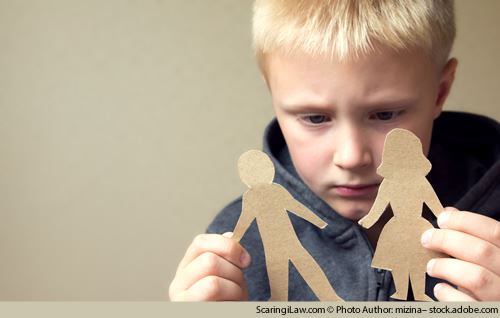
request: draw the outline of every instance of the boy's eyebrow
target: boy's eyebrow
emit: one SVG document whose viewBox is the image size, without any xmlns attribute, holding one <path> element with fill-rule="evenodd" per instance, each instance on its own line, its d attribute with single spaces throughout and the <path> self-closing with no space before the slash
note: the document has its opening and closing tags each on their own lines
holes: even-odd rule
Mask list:
<svg viewBox="0 0 500 318">
<path fill-rule="evenodd" d="M 322 111 L 327 112 L 325 111 L 330 111 L 335 108 L 330 104 L 307 103 L 306 103 L 280 103 L 281 109 L 282 107 L 285 111 L 298 112 L 305 112 Z"/>
<path fill-rule="evenodd" d="M 375 101 L 364 104 L 364 106 L 368 109 L 377 110 L 375 109 L 391 108 L 395 108 L 407 106 L 414 104 L 418 101 L 418 97 L 402 97 L 400 98 L 391 98 L 391 99 Z"/>
<path fill-rule="evenodd" d="M 334 102 L 330 102 L 321 98 L 316 98 L 316 96 L 294 96 L 292 97 L 288 96 L 281 101 L 279 100 L 277 101 L 278 105 L 284 110 L 288 112 L 326 112 L 330 111 L 335 108 Z"/>
<path fill-rule="evenodd" d="M 395 108 L 407 106 L 414 104 L 418 101 L 418 97 L 412 97 L 402 96 L 404 97 L 391 98 L 369 101 L 355 104 L 354 107 L 361 108 L 365 110 L 372 111 L 379 109 L 389 108 Z M 287 111 L 299 112 L 324 111 L 330 111 L 336 108 L 334 103 L 314 102 L 299 101 L 295 102 L 287 102 L 279 103 L 282 108 Z"/>
</svg>

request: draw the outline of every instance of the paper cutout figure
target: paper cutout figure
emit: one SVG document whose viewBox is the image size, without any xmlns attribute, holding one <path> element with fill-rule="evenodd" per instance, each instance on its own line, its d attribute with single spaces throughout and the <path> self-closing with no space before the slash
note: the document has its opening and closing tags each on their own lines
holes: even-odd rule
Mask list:
<svg viewBox="0 0 500 318">
<path fill-rule="evenodd" d="M 342 300 L 337 295 L 320 267 L 299 241 L 288 215 L 287 210 L 323 229 L 328 225 L 306 207 L 296 200 L 292 196 L 284 187 L 273 182 L 275 172 L 273 163 L 265 153 L 257 150 L 250 150 L 241 155 L 238 162 L 238 167 L 240 178 L 250 189 L 244 193 L 242 201 L 242 211 L 233 233 L 233 239 L 239 242 L 255 218 L 263 244 L 270 287 L 271 301 L 288 301 L 288 295 L 289 261 L 291 261 L 319 300 L 324 301 Z"/>
<path fill-rule="evenodd" d="M 422 152 L 422 145 L 419 139 L 411 132 L 400 128 L 389 131 L 386 137 L 382 157 L 382 162 L 376 172 L 384 178 L 380 185 L 376 199 L 368 214 L 358 222 L 362 227 L 369 228 L 374 225 L 386 209 L 390 205 L 394 215 L 386 224 L 380 234 L 371 267 L 391 270 L 397 292 L 391 298 L 406 300 L 410 280 L 415 300 L 428 301 L 434 301 L 425 294 L 426 264 L 430 259 L 445 256 L 443 254 L 428 250 L 421 245 L 420 240 L 422 234 L 428 229 L 433 228 L 432 224 L 421 216 L 424 202 L 436 217 L 444 209 L 431 185 L 425 177 L 431 169 L 431 164 Z"/>
</svg>

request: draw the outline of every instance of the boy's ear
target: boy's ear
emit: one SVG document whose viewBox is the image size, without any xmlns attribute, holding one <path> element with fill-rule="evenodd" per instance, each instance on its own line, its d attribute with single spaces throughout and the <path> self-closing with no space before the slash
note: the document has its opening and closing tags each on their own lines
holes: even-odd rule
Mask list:
<svg viewBox="0 0 500 318">
<path fill-rule="evenodd" d="M 435 114 L 434 118 L 438 117 L 442 111 L 443 105 L 451 90 L 452 85 L 454 81 L 456 69 L 459 61 L 455 58 L 451 58 L 446 64 L 441 74 L 436 102 L 435 106 Z"/>
<path fill-rule="evenodd" d="M 266 85 L 269 91 L 271 91 L 270 88 L 269 82 L 266 75 L 262 73 L 261 72 L 261 76 L 262 82 L 263 80 Z"/>
</svg>

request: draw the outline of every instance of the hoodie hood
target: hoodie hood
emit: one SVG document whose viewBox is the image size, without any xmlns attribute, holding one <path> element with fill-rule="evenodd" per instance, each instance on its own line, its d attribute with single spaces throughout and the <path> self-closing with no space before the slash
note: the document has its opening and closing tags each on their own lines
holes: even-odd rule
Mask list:
<svg viewBox="0 0 500 318">
<path fill-rule="evenodd" d="M 500 126 L 497 121 L 483 116 L 457 112 L 444 112 L 435 122 L 429 158 L 433 166 L 428 178 L 444 206 L 453 206 L 460 210 L 473 211 L 496 219 L 500 219 L 500 189 L 499 185 L 500 175 Z"/>
</svg>

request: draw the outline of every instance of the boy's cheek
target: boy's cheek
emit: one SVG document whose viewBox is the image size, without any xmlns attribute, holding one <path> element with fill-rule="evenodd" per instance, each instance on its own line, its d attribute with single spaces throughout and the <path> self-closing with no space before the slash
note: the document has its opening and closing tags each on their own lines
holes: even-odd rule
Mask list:
<svg viewBox="0 0 500 318">
<path fill-rule="evenodd" d="M 306 184 L 314 189 L 315 185 L 318 181 L 316 176 L 327 173 L 324 170 L 324 164 L 320 158 L 320 154 L 312 150 L 308 151 L 307 147 L 301 148 L 295 148 L 289 147 L 290 152 L 294 166 L 297 172 Z M 323 171 L 324 173 L 320 173 Z"/>
<path fill-rule="evenodd" d="M 328 155 L 323 147 L 321 147 L 317 139 L 306 138 L 297 130 L 287 130 L 288 127 L 282 127 L 282 129 L 290 154 L 294 167 L 299 175 L 308 186 L 314 188 L 314 184 L 316 183 L 316 176 L 321 173 L 321 171 L 325 169 L 325 162 L 328 161 Z"/>
<path fill-rule="evenodd" d="M 301 178 L 308 183 L 312 182 L 314 180 L 314 176 L 317 174 L 318 166 L 314 159 L 314 156 L 310 156 L 306 154 L 302 153 L 292 156 L 293 163 L 296 169 Z"/>
<path fill-rule="evenodd" d="M 332 164 L 332 156 L 329 150 L 321 147 L 316 144 L 309 142 L 309 143 L 289 145 L 289 148 L 292 160 L 297 170 L 301 170 L 304 174 L 311 175 L 315 174 L 318 171 L 322 171 L 327 167 Z"/>
</svg>

